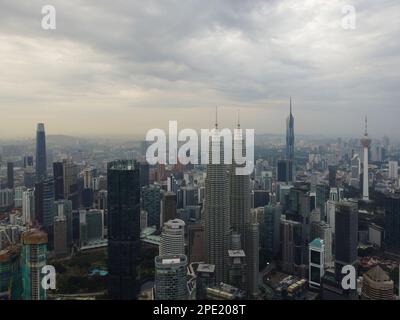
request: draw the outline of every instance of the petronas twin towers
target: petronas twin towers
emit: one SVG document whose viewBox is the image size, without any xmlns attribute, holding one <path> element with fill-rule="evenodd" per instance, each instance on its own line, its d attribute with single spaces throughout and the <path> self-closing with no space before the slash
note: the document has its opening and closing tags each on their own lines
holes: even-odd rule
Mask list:
<svg viewBox="0 0 400 320">
<path fill-rule="evenodd" d="M 210 139 L 209 158 L 209 163 L 207 167 L 204 213 L 205 237 L 206 253 L 209 265 L 214 263 L 217 283 L 228 281 L 228 252 L 231 248 L 231 239 L 233 234 L 239 234 L 242 248 L 245 242 L 245 233 L 246 225 L 250 211 L 250 179 L 249 175 L 236 175 L 235 170 L 236 164 L 228 165 L 224 164 L 224 153 L 223 140 L 220 134 L 217 123 Z M 233 138 L 233 148 L 242 148 L 242 155 L 245 150 L 242 135 L 235 134 Z M 212 156 L 214 150 L 219 150 L 220 160 L 218 164 L 213 163 Z"/>
</svg>

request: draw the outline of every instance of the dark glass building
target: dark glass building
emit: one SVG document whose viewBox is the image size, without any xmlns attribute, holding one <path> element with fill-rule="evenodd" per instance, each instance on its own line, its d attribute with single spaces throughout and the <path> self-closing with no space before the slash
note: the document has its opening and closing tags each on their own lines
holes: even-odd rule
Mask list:
<svg viewBox="0 0 400 320">
<path fill-rule="evenodd" d="M 47 175 L 47 164 L 46 145 L 46 141 L 44 125 L 43 123 L 39 123 L 37 126 L 36 145 L 36 177 L 38 182 L 40 182 L 46 179 Z"/>
<path fill-rule="evenodd" d="M 14 163 L 12 162 L 8 162 L 7 165 L 7 186 L 9 189 L 13 189 L 14 187 Z"/>
<path fill-rule="evenodd" d="M 400 192 L 395 194 L 387 195 L 384 202 L 385 210 L 385 245 L 387 250 L 394 251 L 400 251 Z"/>
<path fill-rule="evenodd" d="M 335 247 L 335 270 L 338 281 L 341 281 L 342 276 L 341 271 L 344 265 L 355 265 L 357 261 L 358 233 L 358 208 L 356 203 L 348 202 L 341 202 L 336 204 L 335 221 L 335 238 L 336 242 Z"/>
<path fill-rule="evenodd" d="M 332 188 L 337 187 L 336 182 L 337 166 L 333 165 L 329 165 L 328 168 L 328 173 L 329 187 Z"/>
<path fill-rule="evenodd" d="M 138 290 L 137 273 L 136 269 L 140 244 L 140 173 L 139 164 L 135 161 L 116 161 L 108 164 L 107 174 L 108 192 L 108 268 L 109 275 L 108 292 L 110 299 L 125 300 L 136 299 Z"/>
<path fill-rule="evenodd" d="M 54 182 L 55 196 L 55 200 L 59 200 L 64 199 L 64 187 L 63 168 L 63 163 L 61 162 L 57 162 L 53 163 L 53 172 Z"/>
</svg>

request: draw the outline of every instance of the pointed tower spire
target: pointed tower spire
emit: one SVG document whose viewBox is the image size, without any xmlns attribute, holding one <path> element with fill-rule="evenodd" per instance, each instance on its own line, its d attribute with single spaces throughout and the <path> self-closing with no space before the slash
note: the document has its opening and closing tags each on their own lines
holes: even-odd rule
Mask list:
<svg viewBox="0 0 400 320">
<path fill-rule="evenodd" d="M 365 115 L 365 136 L 368 136 L 368 130 L 367 132 L 368 126 L 367 119 L 367 115 Z"/>
<path fill-rule="evenodd" d="M 215 109 L 215 129 L 218 129 L 218 106 L 216 106 Z"/>
<path fill-rule="evenodd" d="M 237 120 L 237 128 L 240 129 L 240 109 L 238 109 Z"/>
<path fill-rule="evenodd" d="M 292 97 L 290 97 L 290 116 L 292 113 Z"/>
</svg>

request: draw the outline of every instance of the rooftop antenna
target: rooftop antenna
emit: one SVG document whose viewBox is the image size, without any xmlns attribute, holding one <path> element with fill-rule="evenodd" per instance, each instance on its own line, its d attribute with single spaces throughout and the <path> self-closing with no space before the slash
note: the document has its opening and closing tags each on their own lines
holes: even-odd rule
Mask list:
<svg viewBox="0 0 400 320">
<path fill-rule="evenodd" d="M 365 136 L 368 136 L 367 127 L 368 126 L 367 119 L 367 115 L 365 115 Z"/>
<path fill-rule="evenodd" d="M 237 126 L 239 130 L 240 128 L 240 109 L 238 109 L 237 120 Z"/>
<path fill-rule="evenodd" d="M 290 97 L 290 114 L 292 114 L 292 97 Z"/>
<path fill-rule="evenodd" d="M 218 129 L 218 108 L 216 105 L 215 110 L 215 128 Z"/>
</svg>

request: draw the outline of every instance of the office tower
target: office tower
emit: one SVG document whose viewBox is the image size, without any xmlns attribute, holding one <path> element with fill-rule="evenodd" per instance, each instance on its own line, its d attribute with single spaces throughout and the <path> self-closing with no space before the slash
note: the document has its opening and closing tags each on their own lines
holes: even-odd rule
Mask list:
<svg viewBox="0 0 400 320">
<path fill-rule="evenodd" d="M 312 224 L 311 237 L 312 238 L 319 238 L 324 241 L 324 245 L 325 251 L 324 252 L 325 268 L 329 268 L 333 266 L 332 247 L 332 227 L 324 221 L 316 222 Z"/>
<path fill-rule="evenodd" d="M 206 292 L 207 288 L 209 288 L 214 287 L 216 283 L 215 280 L 215 266 L 213 265 L 208 264 L 200 263 L 197 268 L 196 273 L 196 299 L 199 300 L 205 300 L 206 298 Z"/>
<path fill-rule="evenodd" d="M 268 191 L 264 190 L 255 190 L 252 192 L 253 196 L 253 208 L 264 207 L 269 204 L 270 200 L 270 196 Z"/>
<path fill-rule="evenodd" d="M 274 259 L 278 253 L 280 249 L 280 225 L 282 209 L 280 206 L 271 204 L 264 207 L 262 217 L 260 223 L 260 234 L 261 238 L 260 241 L 264 258 L 270 262 Z"/>
<path fill-rule="evenodd" d="M 245 166 L 245 164 L 238 164 L 234 161 L 232 161 L 232 165 L 230 166 L 229 181 L 230 220 L 231 230 L 239 234 L 241 238 L 241 242 L 244 249 L 245 241 L 246 224 L 249 220 L 250 210 L 250 175 L 240 175 L 236 173 L 237 169 Z M 245 156 L 245 140 L 243 136 L 243 131 L 240 127 L 240 123 L 238 123 L 237 128 L 234 132 L 233 139 L 233 158 L 235 158 L 235 153 L 241 156 Z"/>
<path fill-rule="evenodd" d="M 69 159 L 63 159 L 63 179 L 64 199 L 71 200 L 72 202 L 73 209 L 79 209 L 79 199 L 78 178 L 78 174 L 79 170 L 77 165 L 73 161 Z"/>
<path fill-rule="evenodd" d="M 341 282 L 342 276 L 341 271 L 344 265 L 355 265 L 357 261 L 358 233 L 358 209 L 356 203 L 346 202 L 342 202 L 336 204 L 335 227 L 335 267 L 337 279 Z"/>
<path fill-rule="evenodd" d="M 191 206 L 199 204 L 198 203 L 197 199 L 198 191 L 197 187 L 190 185 L 189 186 L 185 186 L 180 188 L 183 192 L 183 208 L 186 208 L 187 206 Z"/>
<path fill-rule="evenodd" d="M 353 187 L 358 189 L 359 188 L 360 180 L 361 162 L 358 154 L 356 154 L 352 157 L 351 162 L 351 176 L 350 185 Z"/>
<path fill-rule="evenodd" d="M 111 299 L 127 300 L 131 299 L 135 299 L 139 288 L 136 282 L 137 272 L 136 268 L 140 246 L 140 175 L 138 165 L 136 161 L 124 161 L 120 160 L 108 164 L 107 172 L 108 194 L 108 263 L 109 279 L 108 292 Z"/>
<path fill-rule="evenodd" d="M 321 221 L 327 221 L 327 218 L 325 214 L 326 212 L 326 201 L 328 201 L 330 188 L 325 184 L 317 184 L 316 187 L 316 208 L 321 211 L 320 212 L 321 216 Z"/>
<path fill-rule="evenodd" d="M 202 223 L 197 223 L 193 224 L 189 224 L 188 227 L 188 237 L 189 239 L 188 250 L 189 263 L 196 262 L 205 261 L 206 257 L 205 255 L 204 244 L 204 227 Z"/>
<path fill-rule="evenodd" d="M 41 273 L 42 269 L 47 263 L 47 250 L 48 238 L 46 233 L 32 228 L 31 230 L 27 231 L 22 234 L 22 252 L 21 256 L 22 268 L 23 298 L 25 300 L 46 300 L 47 296 L 46 290 L 42 286 L 42 281 L 44 274 Z"/>
<path fill-rule="evenodd" d="M 43 123 L 39 123 L 37 126 L 36 141 L 36 174 L 37 182 L 40 182 L 47 178 L 47 162 L 46 145 L 46 141 L 44 125 Z"/>
<path fill-rule="evenodd" d="M 94 180 L 97 174 L 97 172 L 95 168 L 91 166 L 90 166 L 86 168 L 85 168 L 82 173 L 84 181 L 84 189 L 94 189 Z"/>
<path fill-rule="evenodd" d="M 331 188 L 335 188 L 336 186 L 336 182 L 337 166 L 335 165 L 329 165 L 328 168 L 328 179 L 329 187 Z"/>
<path fill-rule="evenodd" d="M 55 216 L 54 221 L 54 254 L 59 257 L 62 257 L 67 255 L 68 253 L 67 224 L 67 219 L 64 217 Z"/>
<path fill-rule="evenodd" d="M 159 256 L 155 257 L 155 300 L 185 300 L 188 298 L 187 277 L 187 257 L 184 255 L 173 255 L 171 256 Z"/>
<path fill-rule="evenodd" d="M 365 131 L 364 136 L 365 137 L 361 138 L 361 143 L 363 147 L 364 156 L 363 167 L 363 200 L 368 201 L 369 199 L 369 194 L 368 163 L 368 149 L 371 143 L 371 139 L 368 137 L 367 126 L 367 117 L 365 117 Z"/>
<path fill-rule="evenodd" d="M 207 175 L 205 181 L 206 191 L 205 195 L 204 208 L 205 243 L 207 259 L 207 263 L 215 265 L 216 280 L 217 284 L 227 278 L 227 257 L 230 240 L 230 214 L 229 191 L 229 183 L 227 173 L 227 167 L 224 163 L 224 151 L 223 140 L 221 136 L 216 122 L 215 130 L 212 130 L 209 151 L 209 163 L 207 166 Z M 213 160 L 213 154 L 219 158 Z"/>
<path fill-rule="evenodd" d="M 23 192 L 27 191 L 25 187 L 16 187 L 14 190 L 14 207 L 17 208 L 22 208 Z"/>
<path fill-rule="evenodd" d="M 72 206 L 72 202 L 69 200 L 59 200 L 55 202 L 54 206 L 55 212 L 54 216 L 67 219 L 66 220 L 67 236 L 67 243 L 69 247 L 72 244 L 73 240 L 73 223 Z"/>
<path fill-rule="evenodd" d="M 303 248 L 302 235 L 302 224 L 298 222 L 282 219 L 281 222 L 281 229 L 282 259 L 282 267 L 283 271 L 288 273 L 293 274 L 297 272 L 297 268 L 302 264 L 302 252 Z"/>
<path fill-rule="evenodd" d="M 247 267 L 247 291 L 249 297 L 256 297 L 258 293 L 259 277 L 259 258 L 260 228 L 254 213 L 250 218 L 249 222 L 246 226 L 246 236 L 245 247 Z"/>
<path fill-rule="evenodd" d="M 102 210 L 107 210 L 107 191 L 105 190 L 99 190 L 97 196 L 97 201 L 96 208 Z"/>
<path fill-rule="evenodd" d="M 385 245 L 387 250 L 394 251 L 400 251 L 400 193 L 393 193 L 385 196 L 384 200 L 385 216 L 385 221 L 384 225 L 385 231 Z"/>
<path fill-rule="evenodd" d="M 393 179 L 397 180 L 399 178 L 398 169 L 398 161 L 389 161 L 388 166 L 388 175 L 389 179 Z"/>
<path fill-rule="evenodd" d="M 324 271 L 325 261 L 324 257 L 325 251 L 324 241 L 320 238 L 316 238 L 311 242 L 309 244 L 309 283 L 310 287 L 317 288 L 321 286 L 322 277 L 324 276 Z"/>
<path fill-rule="evenodd" d="M 142 209 L 148 212 L 148 226 L 156 226 L 157 229 L 160 229 L 160 187 L 156 185 L 149 185 L 142 188 Z"/>
<path fill-rule="evenodd" d="M 36 181 L 36 176 L 33 167 L 29 167 L 25 169 L 24 170 L 23 176 L 24 186 L 27 188 L 33 188 Z"/>
<path fill-rule="evenodd" d="M 140 162 L 140 183 L 141 187 L 148 186 L 149 184 L 149 165 L 146 160 L 145 162 Z"/>
<path fill-rule="evenodd" d="M 32 225 L 35 220 L 36 220 L 35 213 L 35 193 L 34 189 L 27 189 L 27 190 L 23 192 L 22 201 L 22 205 L 23 223 L 25 224 Z"/>
<path fill-rule="evenodd" d="M 42 226 L 46 228 L 53 226 L 54 218 L 54 181 L 51 179 L 47 179 L 35 185 L 35 217 L 37 222 Z M 49 229 L 45 231 L 49 233 Z"/>
<path fill-rule="evenodd" d="M 7 162 L 7 188 L 12 189 L 14 188 L 14 163 L 12 162 Z"/>
<path fill-rule="evenodd" d="M 148 215 L 147 211 L 143 210 L 141 210 L 140 215 L 140 230 L 142 231 L 146 228 L 148 227 Z"/>
<path fill-rule="evenodd" d="M 14 191 L 11 189 L 4 189 L 0 190 L 0 208 L 7 209 L 11 209 L 14 204 Z"/>
<path fill-rule="evenodd" d="M 185 234 L 185 222 L 179 219 L 173 219 L 175 220 L 170 220 L 165 223 L 162 229 L 161 237 L 161 241 L 159 250 L 159 254 L 161 257 L 175 255 L 181 255 L 185 254 L 184 242 Z"/>
<path fill-rule="evenodd" d="M 293 179 L 292 175 L 293 171 L 292 172 L 293 165 L 292 160 L 284 159 L 282 159 L 277 161 L 277 181 L 280 182 L 288 183 L 293 181 Z"/>
<path fill-rule="evenodd" d="M 171 192 L 166 192 L 163 197 L 162 202 L 162 219 L 163 223 L 167 222 L 167 221 L 175 219 L 177 216 L 177 198 L 175 193 Z"/>
<path fill-rule="evenodd" d="M 53 175 L 55 191 L 55 200 L 59 200 L 64 199 L 64 187 L 63 168 L 63 163 L 61 162 L 56 162 L 54 163 L 53 164 Z"/>
<path fill-rule="evenodd" d="M 291 166 L 289 162 L 289 177 L 291 177 L 293 182 L 295 180 L 295 176 L 296 174 L 295 170 L 294 151 L 294 143 L 295 139 L 294 132 L 294 118 L 292 114 L 292 100 L 290 97 L 290 113 L 287 119 L 286 124 L 286 160 L 290 160 L 291 162 Z"/>
<path fill-rule="evenodd" d="M 85 214 L 87 229 L 87 241 L 95 241 L 103 239 L 104 235 L 104 212 L 101 210 L 93 209 L 89 209 L 91 210 L 86 210 L 86 216 Z"/>
<path fill-rule="evenodd" d="M 394 282 L 390 278 L 388 274 L 378 265 L 371 269 L 367 272 L 363 274 L 362 287 L 362 300 L 395 300 L 394 289 Z"/>
<path fill-rule="evenodd" d="M 242 290 L 246 291 L 247 276 L 246 253 L 242 250 L 228 250 L 228 283 Z"/>
<path fill-rule="evenodd" d="M 335 202 L 342 201 L 344 197 L 344 190 L 343 188 L 333 187 L 335 188 L 330 188 L 329 194 L 329 198 L 330 200 Z"/>
<path fill-rule="evenodd" d="M 23 160 L 24 166 L 24 168 L 33 167 L 34 163 L 33 160 L 33 156 L 24 156 Z"/>
</svg>

